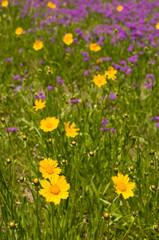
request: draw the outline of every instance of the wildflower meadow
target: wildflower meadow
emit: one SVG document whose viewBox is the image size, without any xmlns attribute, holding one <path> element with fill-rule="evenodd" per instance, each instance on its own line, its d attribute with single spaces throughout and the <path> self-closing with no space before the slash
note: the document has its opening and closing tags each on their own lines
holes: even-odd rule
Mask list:
<svg viewBox="0 0 159 240">
<path fill-rule="evenodd" d="M 0 0 L 0 147 L 0 240 L 159 240 L 159 82 L 159 0 L 8 0 Z"/>
</svg>

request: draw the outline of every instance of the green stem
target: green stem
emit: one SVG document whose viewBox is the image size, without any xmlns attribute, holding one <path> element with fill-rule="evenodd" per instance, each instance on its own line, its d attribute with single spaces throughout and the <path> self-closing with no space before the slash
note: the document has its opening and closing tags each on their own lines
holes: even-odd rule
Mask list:
<svg viewBox="0 0 159 240">
<path fill-rule="evenodd" d="M 37 222 L 37 227 L 38 235 L 39 239 L 41 239 L 40 230 L 39 220 L 38 207 L 38 202 L 39 200 L 38 195 L 39 197 L 38 190 L 38 186 L 36 189 L 37 193 L 36 202 L 36 208 Z"/>
<path fill-rule="evenodd" d="M 52 232 L 52 240 L 55 240 L 55 236 L 54 227 L 54 206 L 52 202 L 51 205 L 52 210 L 51 215 L 51 226 L 52 230 L 51 228 Z"/>
</svg>

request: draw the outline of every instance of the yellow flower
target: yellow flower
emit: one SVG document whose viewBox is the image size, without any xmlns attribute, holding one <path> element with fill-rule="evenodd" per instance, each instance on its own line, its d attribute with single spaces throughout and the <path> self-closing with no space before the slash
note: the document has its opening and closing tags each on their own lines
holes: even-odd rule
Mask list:
<svg viewBox="0 0 159 240">
<path fill-rule="evenodd" d="M 2 0 L 1 5 L 3 7 L 7 7 L 9 3 L 8 2 L 7 0 Z"/>
<path fill-rule="evenodd" d="M 33 49 L 37 51 L 43 48 L 43 42 L 40 40 L 36 40 L 33 45 Z"/>
<path fill-rule="evenodd" d="M 21 35 L 23 33 L 23 29 L 20 27 L 18 27 L 15 31 L 16 36 L 17 35 Z"/>
<path fill-rule="evenodd" d="M 66 136 L 74 138 L 75 137 L 80 133 L 77 132 L 81 129 L 78 128 L 74 128 L 76 127 L 76 124 L 74 123 L 70 125 L 70 121 L 66 123 L 64 123 L 65 126 Z"/>
<path fill-rule="evenodd" d="M 60 203 L 61 199 L 67 199 L 69 195 L 69 193 L 67 192 L 70 188 L 70 186 L 66 181 L 66 180 L 65 176 L 59 176 L 55 174 L 51 177 L 50 182 L 46 180 L 42 180 L 41 183 L 41 187 L 42 185 L 43 189 L 40 189 L 39 194 L 45 197 L 47 202 L 54 202 L 55 204 L 56 205 Z"/>
<path fill-rule="evenodd" d="M 106 77 L 100 74 L 97 75 L 95 75 L 93 79 L 93 82 L 99 87 L 103 86 L 103 85 L 107 84 L 107 82 L 105 78 Z"/>
<path fill-rule="evenodd" d="M 47 132 L 52 131 L 58 127 L 59 121 L 59 120 L 54 117 L 48 117 L 45 119 L 41 120 L 40 125 L 40 129 L 41 129 L 45 132 Z"/>
<path fill-rule="evenodd" d="M 68 34 L 65 34 L 63 38 L 63 42 L 68 45 L 72 44 L 73 42 L 73 35 L 70 33 L 66 33 Z"/>
<path fill-rule="evenodd" d="M 120 12 L 123 10 L 123 6 L 119 5 L 117 8 L 117 11 Z"/>
<path fill-rule="evenodd" d="M 118 176 L 112 177 L 112 179 L 114 183 L 115 186 L 114 186 L 116 189 L 116 191 L 118 195 L 122 194 L 125 200 L 126 199 L 130 197 L 133 197 L 134 195 L 133 191 L 131 190 L 135 188 L 135 183 L 131 182 L 129 182 L 129 178 L 128 175 L 124 175 L 126 176 L 122 175 L 124 174 L 118 173 Z"/>
<path fill-rule="evenodd" d="M 91 43 L 89 46 L 90 50 L 96 52 L 100 51 L 101 49 L 100 45 L 99 45 L 96 43 Z"/>
<path fill-rule="evenodd" d="M 66 2 L 63 2 L 62 6 L 64 7 L 68 4 Z"/>
<path fill-rule="evenodd" d="M 96 60 L 96 62 L 97 64 L 102 62 L 101 58 L 100 58 Z"/>
<path fill-rule="evenodd" d="M 156 29 L 159 30 L 159 21 L 156 25 Z"/>
<path fill-rule="evenodd" d="M 46 103 L 46 101 L 42 102 L 40 98 L 38 102 L 38 100 L 35 100 L 35 106 L 32 107 L 35 108 L 35 112 L 36 111 L 40 109 L 43 109 L 45 107 Z"/>
<path fill-rule="evenodd" d="M 108 77 L 108 79 L 112 79 L 115 80 L 116 78 L 115 74 L 116 75 L 117 74 L 117 70 L 113 70 L 115 69 L 113 67 L 109 67 L 107 72 L 106 70 L 105 73 L 106 77 Z"/>
<path fill-rule="evenodd" d="M 47 5 L 49 8 L 54 9 L 56 8 L 56 5 L 51 2 L 48 2 Z"/>
<path fill-rule="evenodd" d="M 57 175 L 61 173 L 61 170 L 58 166 L 57 168 L 58 162 L 55 160 L 53 160 L 49 158 L 47 159 L 48 158 L 44 158 L 44 160 L 40 161 L 40 166 L 39 170 L 42 174 L 42 175 L 45 179 L 49 178 L 49 179 L 51 178 L 53 174 L 57 174 Z"/>
</svg>

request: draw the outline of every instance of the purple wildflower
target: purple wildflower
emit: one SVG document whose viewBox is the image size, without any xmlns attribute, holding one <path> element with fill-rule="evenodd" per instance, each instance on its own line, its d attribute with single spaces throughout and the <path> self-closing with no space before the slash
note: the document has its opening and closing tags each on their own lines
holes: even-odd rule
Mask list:
<svg viewBox="0 0 159 240">
<path fill-rule="evenodd" d="M 18 128 L 14 127 L 10 128 L 6 128 L 5 131 L 6 132 L 11 132 L 9 131 L 13 132 L 12 131 L 14 132 L 18 130 Z"/>
<path fill-rule="evenodd" d="M 13 78 L 14 80 L 18 80 L 20 77 L 20 75 L 17 75 L 13 76 Z"/>
<path fill-rule="evenodd" d="M 70 99 L 70 103 L 79 103 L 80 102 L 78 98 L 74 99 Z"/>
<path fill-rule="evenodd" d="M 108 119 L 106 118 L 104 118 L 101 123 L 103 127 L 104 126 L 108 124 Z"/>
<path fill-rule="evenodd" d="M 52 84 L 51 86 L 50 84 L 48 87 L 48 90 L 52 90 L 53 88 Z"/>
<path fill-rule="evenodd" d="M 115 93 L 110 93 L 109 98 L 109 99 L 114 100 L 116 100 L 117 97 L 113 94 Z"/>
</svg>

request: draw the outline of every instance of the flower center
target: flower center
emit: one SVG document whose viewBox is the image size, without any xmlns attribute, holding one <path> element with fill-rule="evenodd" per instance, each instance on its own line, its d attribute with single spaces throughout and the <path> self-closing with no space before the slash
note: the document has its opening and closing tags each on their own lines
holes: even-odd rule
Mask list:
<svg viewBox="0 0 159 240">
<path fill-rule="evenodd" d="M 47 128 L 51 128 L 53 125 L 52 123 L 47 123 Z"/>
<path fill-rule="evenodd" d="M 46 168 L 46 172 L 49 174 L 52 174 L 54 171 L 53 167 L 49 166 Z"/>
<path fill-rule="evenodd" d="M 125 191 L 126 190 L 126 186 L 125 183 L 121 182 L 118 184 L 118 189 L 122 191 Z"/>
<path fill-rule="evenodd" d="M 50 188 L 50 192 L 56 195 L 60 193 L 60 188 L 56 185 L 52 185 Z"/>
</svg>

